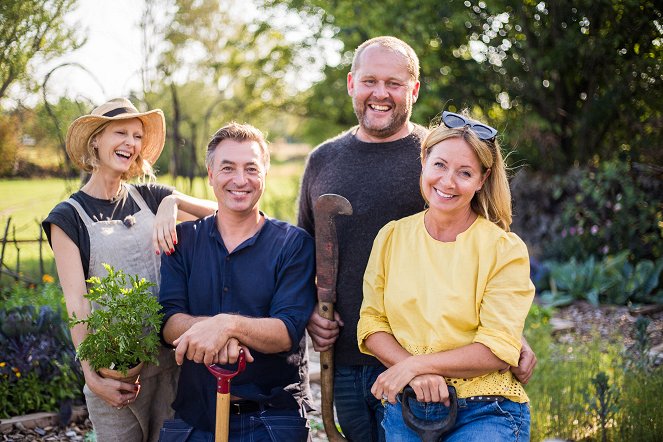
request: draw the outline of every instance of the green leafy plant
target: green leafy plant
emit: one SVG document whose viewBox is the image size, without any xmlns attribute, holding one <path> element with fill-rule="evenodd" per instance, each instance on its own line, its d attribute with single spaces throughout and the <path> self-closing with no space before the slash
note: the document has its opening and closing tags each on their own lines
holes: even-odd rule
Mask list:
<svg viewBox="0 0 663 442">
<path fill-rule="evenodd" d="M 154 284 L 144 279 L 139 279 L 137 275 L 128 276 L 121 270 L 116 271 L 112 266 L 104 264 L 107 274 L 104 278 L 93 277 L 88 280 L 91 286 L 85 297 L 93 303 L 94 308 L 87 318 L 78 318 L 74 315 L 70 318 L 69 325 L 86 324 L 89 333 L 77 348 L 77 358 L 89 361 L 93 369 L 109 368 L 125 373 L 130 368 L 141 362 L 157 363 L 157 357 L 160 345 L 158 332 L 162 317 L 160 304 L 150 290 Z"/>
<path fill-rule="evenodd" d="M 544 304 L 551 306 L 561 306 L 566 305 L 576 300 L 586 300 L 596 306 L 600 303 L 609 304 L 625 305 L 635 303 L 659 303 L 663 301 L 663 294 L 659 287 L 660 275 L 663 270 L 663 258 L 653 261 L 644 259 L 634 264 L 629 262 L 629 251 L 624 251 L 616 255 L 603 257 L 599 262 L 592 256 L 583 261 L 572 258 L 567 262 L 560 263 L 548 261 L 546 265 L 549 271 L 547 284 L 549 288 L 541 291 L 541 299 Z M 540 280 L 538 288 L 542 288 Z"/>
<path fill-rule="evenodd" d="M 531 381 L 527 384 L 526 389 L 531 401 L 531 433 L 533 442 L 555 439 L 588 441 L 606 439 L 610 441 L 659 441 L 663 430 L 663 407 L 659 407 L 660 393 L 663 389 L 663 366 L 642 368 L 642 364 L 631 364 L 630 359 L 641 357 L 631 351 L 625 351 L 623 336 L 616 334 L 601 339 L 598 333 L 586 340 L 579 336 L 556 339 L 547 320 L 550 309 L 533 306 L 526 324 L 525 333 L 529 343 L 537 355 L 538 363 Z M 635 324 L 636 334 L 645 334 L 647 320 Z M 635 336 L 640 341 L 648 338 Z M 646 344 L 637 344 L 641 347 L 647 348 Z"/>
<path fill-rule="evenodd" d="M 627 260 L 629 251 L 625 251 L 613 258 L 609 257 L 605 259 L 608 268 L 613 272 L 615 284 L 608 288 L 606 292 L 606 301 L 616 304 L 639 303 L 659 303 L 663 302 L 663 292 L 658 290 L 660 275 L 663 269 L 663 258 L 659 258 L 656 262 L 647 259 L 639 261 L 634 265 Z"/>
<path fill-rule="evenodd" d="M 561 306 L 569 304 L 576 300 L 586 300 L 595 305 L 599 305 L 599 296 L 616 283 L 614 275 L 602 262 L 597 263 L 593 256 L 585 261 L 578 261 L 572 257 L 568 262 L 560 263 L 551 262 L 548 264 L 550 269 L 550 290 L 546 290 L 541 293 L 541 299 L 544 304 L 551 306 Z"/>
<path fill-rule="evenodd" d="M 591 256 L 598 258 L 628 249 L 630 262 L 646 259 L 655 259 L 663 254 L 663 201 L 660 190 L 649 190 L 647 182 L 648 171 L 631 166 L 628 160 L 602 161 L 597 167 L 590 169 L 582 169 L 577 182 L 577 189 L 565 198 L 561 208 L 561 213 L 555 224 L 558 236 L 545 251 L 546 258 L 564 261 L 573 257 L 584 260 Z"/>
<path fill-rule="evenodd" d="M 69 336 L 62 293 L 54 283 L 31 288 L 17 284 L 12 287 L 3 289 L 0 304 L 0 419 L 33 412 L 56 411 L 73 401 L 78 402 L 82 401 L 83 377 L 79 364 L 75 361 L 75 352 Z"/>
</svg>

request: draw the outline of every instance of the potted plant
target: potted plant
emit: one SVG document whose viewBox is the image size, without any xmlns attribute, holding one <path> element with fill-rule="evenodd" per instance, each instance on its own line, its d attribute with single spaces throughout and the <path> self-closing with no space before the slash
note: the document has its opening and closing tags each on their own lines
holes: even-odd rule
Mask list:
<svg viewBox="0 0 663 442">
<path fill-rule="evenodd" d="M 102 376 L 131 382 L 135 381 L 144 363 L 158 363 L 157 357 L 159 352 L 160 342 L 158 333 L 162 317 L 161 306 L 149 289 L 156 284 L 143 279 L 139 279 L 137 275 L 129 276 L 107 264 L 103 264 L 108 274 L 104 278 L 94 277 L 87 280 L 90 285 L 89 292 L 84 296 L 92 302 L 93 308 L 87 318 L 77 318 L 74 313 L 69 320 L 69 327 L 84 323 L 88 329 L 88 334 L 78 347 L 76 352 L 79 359 L 88 361 L 92 368 Z"/>
</svg>

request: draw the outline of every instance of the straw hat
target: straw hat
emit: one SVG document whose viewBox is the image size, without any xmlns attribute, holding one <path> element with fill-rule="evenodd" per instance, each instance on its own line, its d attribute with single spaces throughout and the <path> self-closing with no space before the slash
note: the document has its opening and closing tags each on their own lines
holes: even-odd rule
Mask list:
<svg viewBox="0 0 663 442">
<path fill-rule="evenodd" d="M 69 126 L 66 141 L 66 150 L 69 157 L 78 167 L 85 169 L 90 166 L 86 159 L 88 155 L 88 144 L 91 136 L 102 124 L 111 121 L 139 118 L 143 124 L 143 134 L 141 152 L 141 157 L 151 165 L 155 163 L 163 149 L 165 141 L 165 120 L 163 112 L 158 108 L 141 114 L 127 98 L 115 98 L 95 108 L 90 114 L 79 117 Z"/>
</svg>

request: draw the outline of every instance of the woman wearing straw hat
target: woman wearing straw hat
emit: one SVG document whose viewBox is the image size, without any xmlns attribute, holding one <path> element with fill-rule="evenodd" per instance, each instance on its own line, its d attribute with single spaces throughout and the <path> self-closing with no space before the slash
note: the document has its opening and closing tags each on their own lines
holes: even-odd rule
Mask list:
<svg viewBox="0 0 663 442">
<path fill-rule="evenodd" d="M 69 158 L 84 171 L 92 173 L 89 181 L 67 200 L 57 205 L 42 223 L 53 249 L 59 277 L 69 314 L 75 313 L 78 318 L 87 317 L 91 307 L 86 298 L 86 278 L 106 275 L 101 263 L 107 263 L 130 274 L 137 274 L 152 282 L 159 283 L 160 253 L 173 254 L 176 241 L 175 221 L 213 214 L 217 207 L 216 203 L 190 197 L 166 187 L 154 184 L 126 184 L 131 178 L 154 179 L 152 166 L 162 151 L 165 140 L 165 119 L 162 111 L 158 109 L 140 113 L 128 99 L 121 98 L 111 100 L 74 121 L 68 129 L 66 147 Z M 177 368 L 172 352 L 163 347 L 158 366 L 149 365 L 142 370 L 139 385 L 103 378 L 90 367 L 86 361 L 81 361 L 86 383 L 84 390 L 90 417 L 96 432 L 97 441 L 156 441 L 163 420 L 172 416 L 171 404 L 176 390 Z M 71 329 L 73 344 L 77 347 L 87 334 L 84 324 Z M 158 285 L 152 290 L 158 295 Z"/>
</svg>

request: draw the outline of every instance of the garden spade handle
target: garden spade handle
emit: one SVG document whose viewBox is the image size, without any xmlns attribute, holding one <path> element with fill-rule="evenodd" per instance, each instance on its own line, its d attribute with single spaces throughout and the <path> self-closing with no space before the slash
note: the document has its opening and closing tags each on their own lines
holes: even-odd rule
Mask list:
<svg viewBox="0 0 663 442">
<path fill-rule="evenodd" d="M 351 205 L 347 199 L 339 195 L 333 194 L 324 194 L 317 199 L 314 209 L 316 255 L 316 280 L 318 300 L 318 313 L 323 317 L 329 320 L 334 321 L 334 304 L 336 300 L 336 282 L 338 266 L 338 243 L 334 218 L 338 215 L 351 215 L 353 211 Z M 321 404 L 324 428 L 330 442 L 345 441 L 345 438 L 341 435 L 336 427 L 334 419 L 333 398 L 334 360 L 333 350 L 328 350 L 320 353 L 321 383 Z"/>
<path fill-rule="evenodd" d="M 240 348 L 237 364 L 237 371 L 232 371 L 222 368 L 214 364 L 208 365 L 207 368 L 217 379 L 216 421 L 215 430 L 215 442 L 227 442 L 229 434 L 229 419 L 230 397 L 230 383 L 231 379 L 240 373 L 245 370 L 246 364 L 244 350 Z"/>
</svg>

